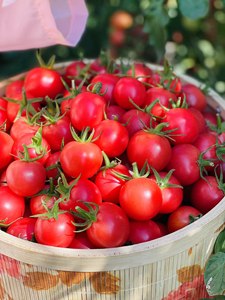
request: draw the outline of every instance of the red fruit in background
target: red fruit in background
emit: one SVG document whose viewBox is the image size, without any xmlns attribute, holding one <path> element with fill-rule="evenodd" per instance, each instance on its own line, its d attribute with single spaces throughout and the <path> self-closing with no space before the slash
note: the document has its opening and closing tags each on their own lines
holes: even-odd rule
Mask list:
<svg viewBox="0 0 225 300">
<path fill-rule="evenodd" d="M 192 84 L 188 83 L 189 84 L 183 84 L 182 87 L 182 92 L 184 93 L 186 101 L 189 107 L 193 107 L 201 111 L 202 111 L 206 108 L 207 102 L 205 94 L 202 92 L 200 88 Z"/>
</svg>

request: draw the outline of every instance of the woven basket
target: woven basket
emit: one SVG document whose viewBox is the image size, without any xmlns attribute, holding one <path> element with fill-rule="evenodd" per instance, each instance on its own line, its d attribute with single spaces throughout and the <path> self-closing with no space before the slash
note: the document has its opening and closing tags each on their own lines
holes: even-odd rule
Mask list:
<svg viewBox="0 0 225 300">
<path fill-rule="evenodd" d="M 37 244 L 19 239 L 0 230 L 0 300 L 33 300 L 37 299 L 46 300 L 58 300 L 62 299 L 79 300 L 168 300 L 184 299 L 197 300 L 206 297 L 206 293 L 203 281 L 203 273 L 206 262 L 211 254 L 216 237 L 224 229 L 225 211 L 225 203 L 224 198 L 215 208 L 198 220 L 181 230 L 152 241 L 136 245 L 107 249 L 100 249 L 82 250 L 58 248 Z M 225 118 L 225 101 L 210 88 L 208 99 L 208 105 L 214 109 L 220 108 L 222 112 L 222 117 Z M 4 89 L 8 82 L 20 78 L 23 74 L 0 83 L 0 95 L 4 95 Z M 200 86 L 200 82 L 182 74 L 182 81 Z M 67 64 L 57 65 L 60 69 Z M 149 65 L 153 69 L 157 69 L 157 66 Z M 180 298 L 181 293 L 184 297 Z"/>
</svg>

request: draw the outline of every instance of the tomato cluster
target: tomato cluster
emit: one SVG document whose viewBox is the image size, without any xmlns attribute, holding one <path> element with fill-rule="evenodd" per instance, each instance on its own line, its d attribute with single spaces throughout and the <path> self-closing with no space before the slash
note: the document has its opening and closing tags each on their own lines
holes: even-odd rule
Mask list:
<svg viewBox="0 0 225 300">
<path fill-rule="evenodd" d="M 1 229 L 12 235 L 38 243 L 59 247 L 82 248 L 110 248 L 145 242 L 158 238 L 186 226 L 208 212 L 224 198 L 223 179 L 225 167 L 225 141 L 221 117 L 207 106 L 206 96 L 200 88 L 192 84 L 183 82 L 167 63 L 158 72 L 141 62 L 126 63 L 112 62 L 106 65 L 99 58 L 90 62 L 78 60 L 67 64 L 64 68 L 57 69 L 41 66 L 32 69 L 19 79 L 7 83 L 4 94 L 0 99 L 0 173 L 1 177 L 0 192 L 0 221 Z"/>
</svg>

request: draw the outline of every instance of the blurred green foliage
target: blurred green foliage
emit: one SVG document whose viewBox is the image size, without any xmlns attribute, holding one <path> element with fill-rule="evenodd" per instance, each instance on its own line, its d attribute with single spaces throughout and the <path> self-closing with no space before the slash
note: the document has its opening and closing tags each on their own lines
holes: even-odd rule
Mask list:
<svg viewBox="0 0 225 300">
<path fill-rule="evenodd" d="M 141 0 L 137 1 L 125 0 L 88 0 L 86 2 L 89 12 L 88 22 L 84 33 L 80 41 L 76 47 L 68 47 L 59 45 L 47 48 L 42 50 L 44 58 L 48 59 L 53 54 L 55 54 L 58 62 L 73 60 L 84 57 L 89 58 L 94 58 L 98 56 L 101 50 L 106 50 L 114 57 L 124 57 L 156 63 L 161 63 L 165 56 L 178 72 L 186 73 L 199 79 L 212 87 L 221 94 L 225 96 L 225 76 L 224 72 L 225 66 L 225 0 Z M 38 64 L 35 57 L 35 50 L 4 52 L 0 53 L 0 78 L 2 79 L 28 69 Z M 117 32 L 111 18 L 117 10 L 127 12 L 132 18 L 132 25 L 124 29 Z M 115 36 L 118 32 L 121 36 Z"/>
</svg>

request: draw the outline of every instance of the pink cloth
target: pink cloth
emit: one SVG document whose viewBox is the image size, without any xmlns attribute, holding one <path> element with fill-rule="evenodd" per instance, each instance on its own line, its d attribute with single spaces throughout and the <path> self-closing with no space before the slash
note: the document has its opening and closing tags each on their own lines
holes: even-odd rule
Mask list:
<svg viewBox="0 0 225 300">
<path fill-rule="evenodd" d="M 46 47 L 58 44 L 70 46 L 75 46 L 79 41 L 85 29 L 86 23 L 88 16 L 88 11 L 84 0 L 0 0 L 0 51 L 8 51 L 29 49 Z"/>
</svg>

